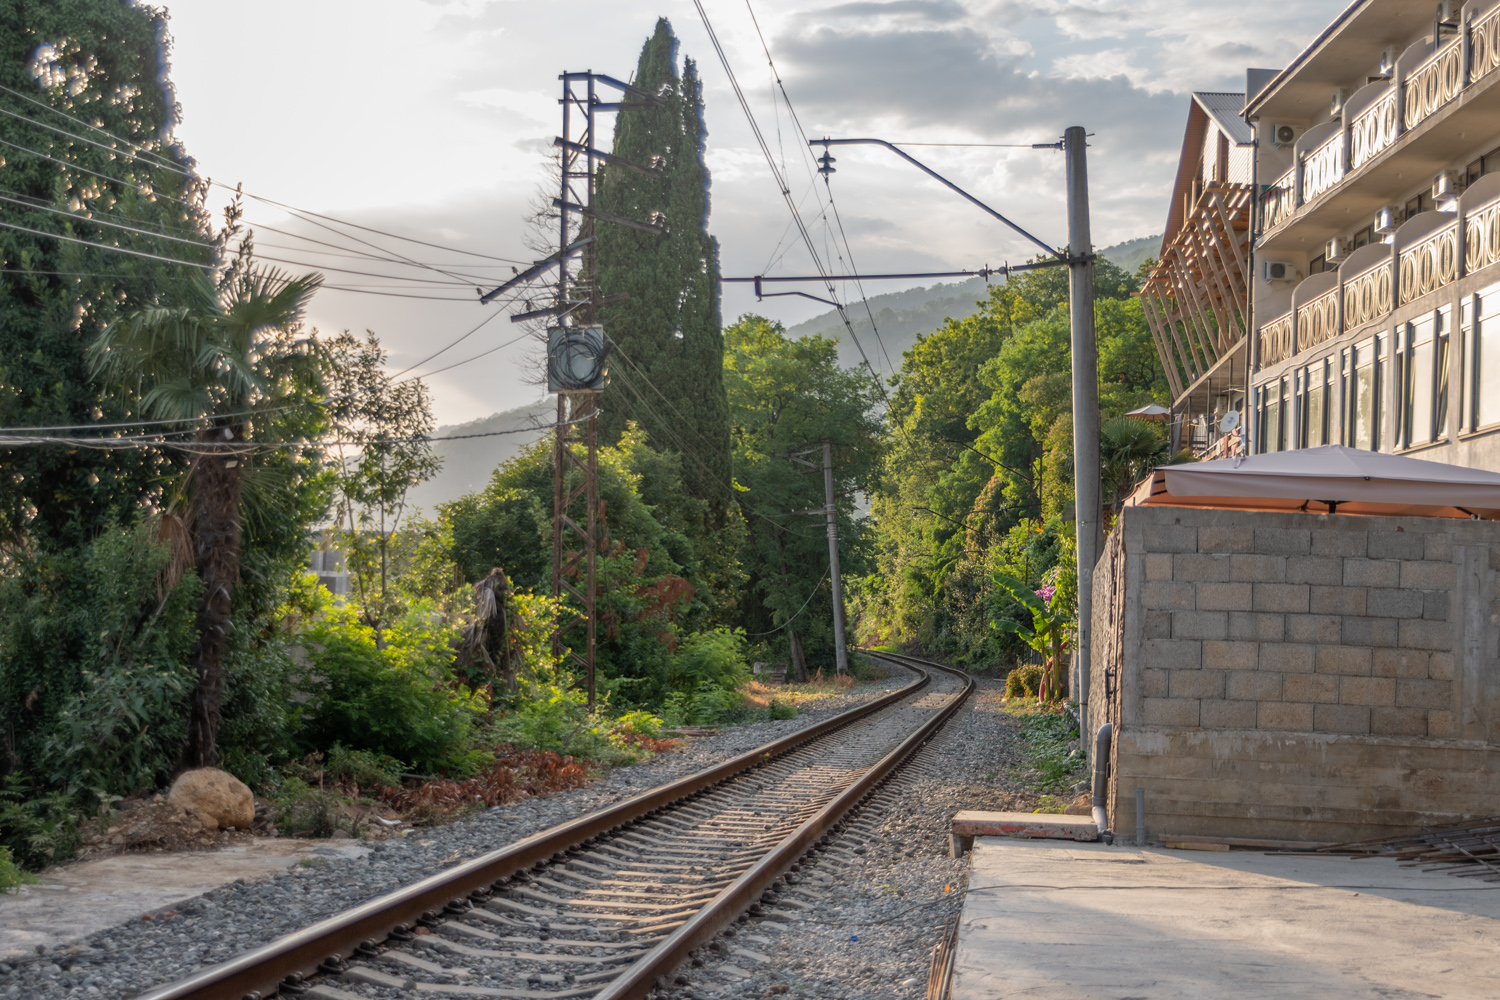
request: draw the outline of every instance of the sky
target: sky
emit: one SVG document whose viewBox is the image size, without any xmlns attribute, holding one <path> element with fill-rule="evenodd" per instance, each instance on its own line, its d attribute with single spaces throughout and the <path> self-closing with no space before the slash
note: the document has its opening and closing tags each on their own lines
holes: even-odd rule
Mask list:
<svg viewBox="0 0 1500 1000">
<path fill-rule="evenodd" d="M 539 399 L 537 349 L 501 309 L 477 305 L 474 286 L 510 275 L 508 260 L 535 260 L 525 241 L 528 202 L 554 181 L 546 153 L 559 129 L 558 73 L 588 69 L 628 79 L 658 15 L 667 17 L 704 80 L 712 206 L 709 222 L 726 276 L 814 273 L 809 253 L 788 231 L 791 217 L 692 0 L 260 0 L 249 6 L 214 0 L 165 0 L 172 36 L 171 75 L 183 113 L 175 131 L 202 174 L 248 192 L 246 217 L 262 254 L 298 271 L 322 267 L 330 283 L 360 291 L 324 290 L 314 301 L 309 321 L 323 332 L 373 330 L 390 352 L 391 369 L 428 373 L 439 423 L 468 421 Z M 824 187 L 777 91 L 762 36 L 799 122 L 810 137 L 875 137 L 895 142 L 1021 145 L 905 147 L 915 156 L 1050 245 L 1066 243 L 1062 153 L 1028 146 L 1057 140 L 1071 124 L 1087 127 L 1093 237 L 1098 247 L 1161 232 L 1192 90 L 1242 91 L 1245 67 L 1284 67 L 1347 1 L 1194 0 L 701 0 L 724 52 L 825 261 L 838 273 L 967 269 L 1028 259 L 1031 245 L 883 148 L 836 147 L 837 171 Z M 724 320 L 752 311 L 792 324 L 828 308 L 801 298 L 754 299 L 747 285 L 725 285 Z M 397 241 L 366 230 L 317 228 L 269 201 L 436 245 Z M 349 254 L 373 250 L 430 266 L 373 264 Z M 866 284 L 871 295 L 926 282 Z M 846 254 L 827 202 L 831 193 L 849 247 Z M 323 239 L 324 248 L 284 233 Z M 840 294 L 857 303 L 852 283 Z"/>
</svg>

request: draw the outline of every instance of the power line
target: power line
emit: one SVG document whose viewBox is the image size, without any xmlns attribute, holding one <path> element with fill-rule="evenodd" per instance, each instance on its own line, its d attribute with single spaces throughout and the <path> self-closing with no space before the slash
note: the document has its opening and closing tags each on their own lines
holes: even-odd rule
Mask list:
<svg viewBox="0 0 1500 1000">
<path fill-rule="evenodd" d="M 213 270 L 216 265 L 185 261 L 178 259 L 85 240 L 20 226 L 0 220 L 1 227 L 87 246 L 165 262 L 182 266 L 196 267 L 207 270 Z"/>
</svg>

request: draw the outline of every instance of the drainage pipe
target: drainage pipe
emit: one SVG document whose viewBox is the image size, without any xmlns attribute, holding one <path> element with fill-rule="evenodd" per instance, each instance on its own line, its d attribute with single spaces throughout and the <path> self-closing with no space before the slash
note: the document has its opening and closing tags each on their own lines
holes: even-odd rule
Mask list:
<svg viewBox="0 0 1500 1000">
<path fill-rule="evenodd" d="M 1095 739 L 1093 758 L 1093 777 L 1092 816 L 1097 826 L 1099 838 L 1107 844 L 1113 843 L 1113 835 L 1109 828 L 1105 806 L 1107 795 L 1107 786 L 1110 750 L 1112 739 L 1112 724 L 1107 722 L 1098 729 Z"/>
</svg>

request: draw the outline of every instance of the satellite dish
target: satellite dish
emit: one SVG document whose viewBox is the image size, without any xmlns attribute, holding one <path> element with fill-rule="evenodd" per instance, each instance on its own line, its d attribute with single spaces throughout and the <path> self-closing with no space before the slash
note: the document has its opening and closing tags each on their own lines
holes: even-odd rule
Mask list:
<svg viewBox="0 0 1500 1000">
<path fill-rule="evenodd" d="M 1240 413 L 1236 410 L 1229 410 L 1223 416 L 1219 424 L 1219 429 L 1222 434 L 1229 434 L 1239 427 L 1240 421 Z"/>
</svg>

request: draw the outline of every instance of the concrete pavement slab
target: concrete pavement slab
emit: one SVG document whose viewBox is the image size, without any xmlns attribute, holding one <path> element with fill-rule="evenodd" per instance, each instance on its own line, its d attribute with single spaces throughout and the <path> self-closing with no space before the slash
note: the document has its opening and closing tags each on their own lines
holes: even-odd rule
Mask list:
<svg viewBox="0 0 1500 1000">
<path fill-rule="evenodd" d="M 1253 1000 L 1440 998 L 1491 1000 L 1500 996 L 1500 884 L 1405 868 L 1392 860 L 1272 855 L 1244 850 L 1221 854 L 980 836 L 975 842 L 955 961 L 952 1000 L 1201 1000 L 1218 997 Z"/>
</svg>

